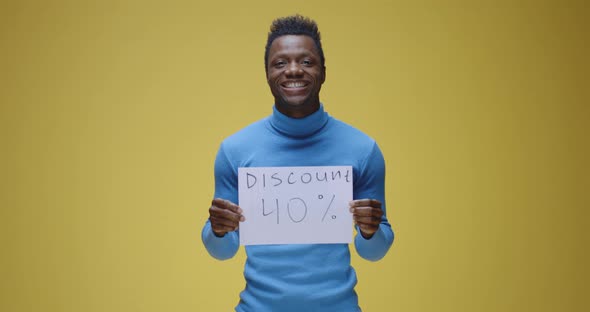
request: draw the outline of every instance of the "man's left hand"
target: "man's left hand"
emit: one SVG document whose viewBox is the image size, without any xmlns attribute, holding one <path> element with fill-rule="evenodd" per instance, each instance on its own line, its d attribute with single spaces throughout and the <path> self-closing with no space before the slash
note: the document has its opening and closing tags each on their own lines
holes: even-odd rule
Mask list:
<svg viewBox="0 0 590 312">
<path fill-rule="evenodd" d="M 353 215 L 353 219 L 355 223 L 359 228 L 362 236 L 366 239 L 370 239 L 377 230 L 378 230 L 381 219 L 382 215 L 383 217 L 383 212 L 381 208 L 382 205 L 380 201 L 373 199 L 361 199 L 359 200 L 354 200 L 350 202 L 350 211 Z"/>
</svg>

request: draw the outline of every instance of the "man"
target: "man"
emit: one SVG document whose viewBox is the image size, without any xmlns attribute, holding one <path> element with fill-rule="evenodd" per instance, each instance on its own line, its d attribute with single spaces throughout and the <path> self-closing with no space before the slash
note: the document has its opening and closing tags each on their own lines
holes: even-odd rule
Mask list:
<svg viewBox="0 0 590 312">
<path fill-rule="evenodd" d="M 239 223 L 245 220 L 238 203 L 238 167 L 324 166 L 353 166 L 353 199 L 350 208 L 356 228 L 355 247 L 360 256 L 371 261 L 379 260 L 385 255 L 393 241 L 394 235 L 385 215 L 384 181 L 385 177 L 384 159 L 375 141 L 356 129 L 327 115 L 318 97 L 326 75 L 325 61 L 316 22 L 298 15 L 273 20 L 266 45 L 265 60 L 267 80 L 275 101 L 272 115 L 246 127 L 222 142 L 215 163 L 215 197 L 209 210 L 210 215 L 202 231 L 202 239 L 209 253 L 214 257 L 221 260 L 233 257 L 239 248 Z M 339 311 L 360 311 L 354 286 L 357 282 L 356 274 L 350 263 L 350 253 L 348 244 L 301 244 L 297 245 L 263 245 L 245 246 L 247 257 L 244 273 L 247 287 L 242 291 L 236 311 Z"/>
</svg>

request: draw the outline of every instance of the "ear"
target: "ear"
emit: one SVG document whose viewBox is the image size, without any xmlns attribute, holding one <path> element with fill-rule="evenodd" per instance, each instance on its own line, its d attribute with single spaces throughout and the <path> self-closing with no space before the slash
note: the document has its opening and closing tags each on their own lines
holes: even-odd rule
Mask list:
<svg viewBox="0 0 590 312">
<path fill-rule="evenodd" d="M 323 84 L 325 82 L 326 76 L 326 66 L 322 66 L 322 78 L 321 83 Z"/>
</svg>

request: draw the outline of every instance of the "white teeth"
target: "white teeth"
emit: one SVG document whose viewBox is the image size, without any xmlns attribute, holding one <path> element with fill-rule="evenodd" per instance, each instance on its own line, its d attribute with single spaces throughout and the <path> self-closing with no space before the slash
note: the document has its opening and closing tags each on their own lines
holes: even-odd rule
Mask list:
<svg viewBox="0 0 590 312">
<path fill-rule="evenodd" d="M 305 85 L 305 83 L 303 82 L 288 82 L 284 84 L 285 87 L 290 88 L 295 88 L 304 87 Z"/>
</svg>

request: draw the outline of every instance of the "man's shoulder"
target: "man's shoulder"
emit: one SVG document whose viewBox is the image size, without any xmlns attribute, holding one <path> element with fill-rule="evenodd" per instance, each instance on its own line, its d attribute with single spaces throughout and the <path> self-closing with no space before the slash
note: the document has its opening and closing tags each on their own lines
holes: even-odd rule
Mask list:
<svg viewBox="0 0 590 312">
<path fill-rule="evenodd" d="M 234 133 L 227 137 L 222 141 L 222 145 L 228 147 L 238 147 L 245 145 L 249 145 L 258 138 L 263 135 L 268 131 L 266 125 L 268 117 L 265 117 L 246 126 Z"/>
<path fill-rule="evenodd" d="M 371 146 L 375 144 L 375 140 L 367 134 L 354 126 L 338 119 L 332 117 L 332 125 L 331 130 L 335 135 L 348 142 L 352 144 L 358 145 L 360 144 L 364 145 Z"/>
</svg>

